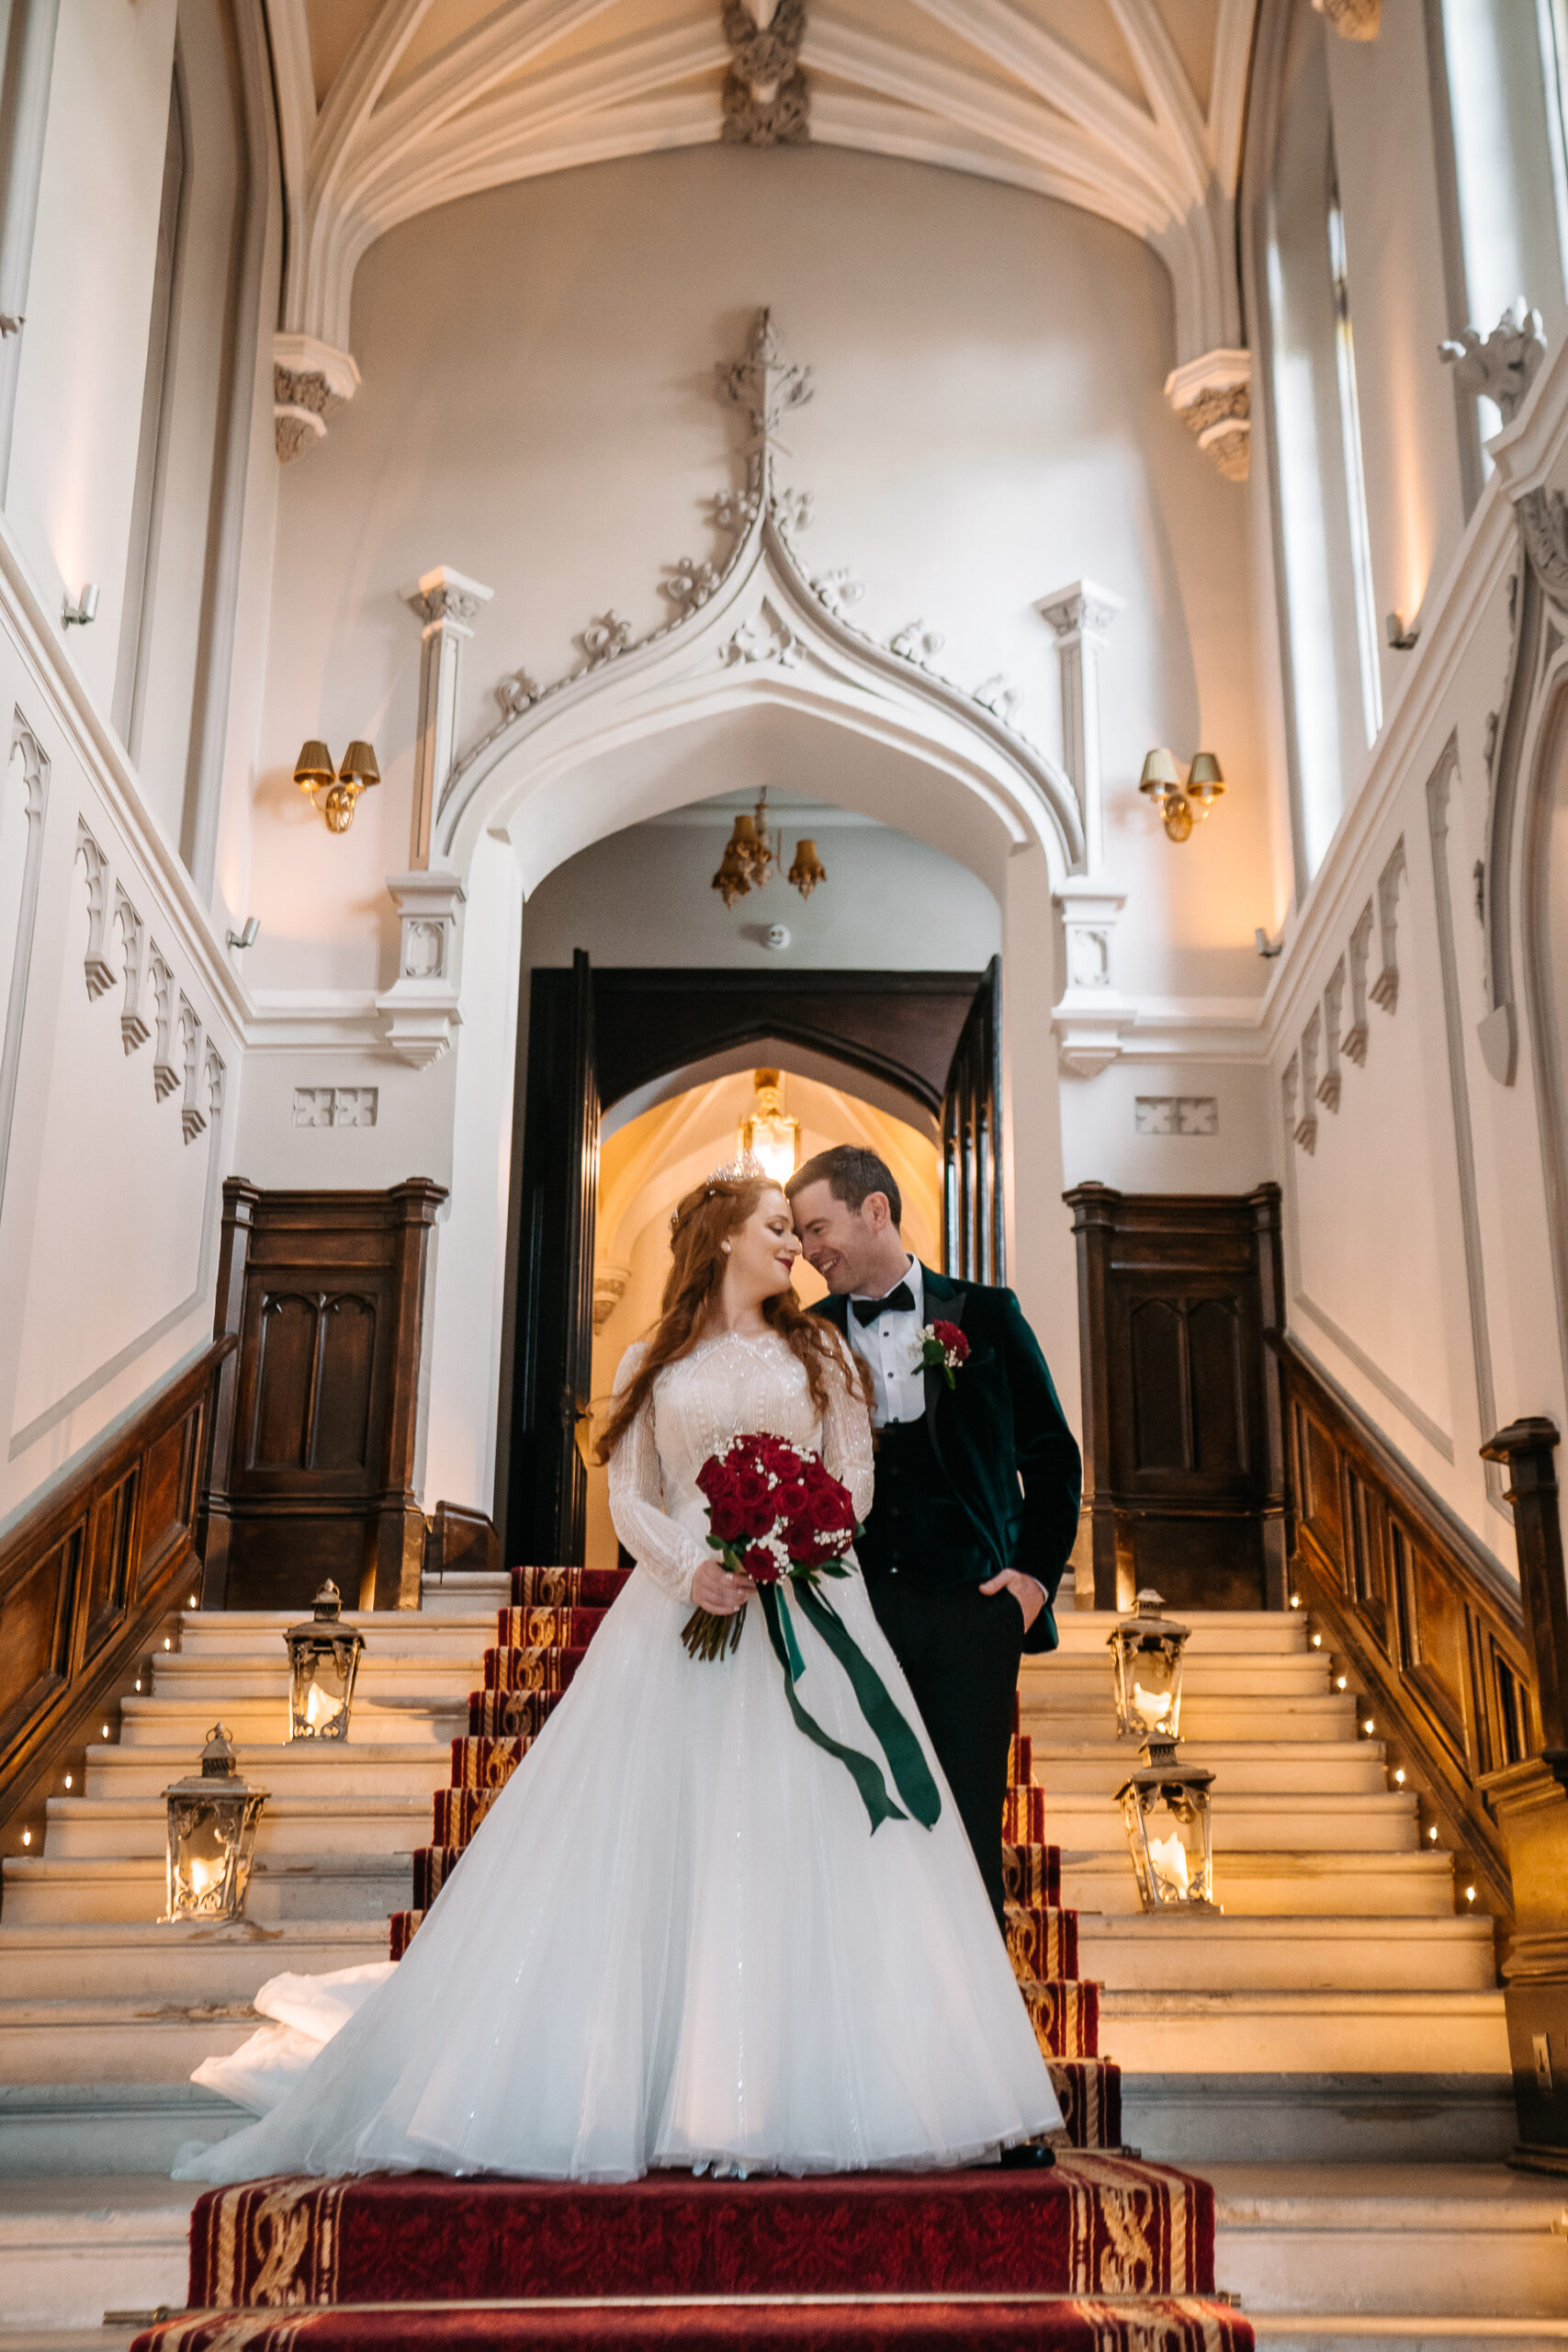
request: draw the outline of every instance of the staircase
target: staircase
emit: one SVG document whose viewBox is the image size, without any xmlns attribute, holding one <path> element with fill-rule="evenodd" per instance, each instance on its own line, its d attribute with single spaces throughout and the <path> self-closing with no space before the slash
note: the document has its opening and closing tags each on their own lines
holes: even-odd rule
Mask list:
<svg viewBox="0 0 1568 2352">
<path fill-rule="evenodd" d="M 1514 2131 L 1490 1924 L 1456 1894 L 1451 1861 L 1423 1834 L 1415 1794 L 1396 1785 L 1300 1615 L 1203 1614 L 1189 1645 L 1183 1747 L 1215 1770 L 1216 1891 L 1224 1917 L 1143 1917 L 1112 1794 L 1131 1759 L 1115 1737 L 1104 1617 L 1067 1609 L 1058 1654 L 1024 1664 L 1011 1809 L 1010 1946 L 1079 2148 L 1134 2143 L 1146 2157 L 1197 2166 L 1217 2188 L 1218 2281 L 1241 2298 L 1265 2346 L 1568 2344 L 1568 2256 L 1562 2185 L 1503 2168 Z M 288 1747 L 284 1612 L 184 1617 L 148 1692 L 122 1702 L 118 1740 L 89 1750 L 84 1787 L 51 1799 L 41 1852 L 6 1860 L 0 1923 L 0 2347 L 122 2347 L 135 2330 L 100 2328 L 101 2314 L 184 2302 L 188 2189 L 165 2178 L 177 2143 L 232 2127 L 238 2112 L 187 2083 L 197 2057 L 241 2042 L 256 2023 L 249 1998 L 268 1975 L 373 1960 L 401 1944 L 579 1657 L 610 1589 L 524 1570 L 509 1578 L 451 1579 L 422 1611 L 357 1619 L 368 1640 L 346 1747 Z M 163 1787 L 186 1770 L 220 1714 L 234 1735 L 246 1777 L 269 1790 L 246 1921 L 228 1929 L 163 1926 Z"/>
</svg>

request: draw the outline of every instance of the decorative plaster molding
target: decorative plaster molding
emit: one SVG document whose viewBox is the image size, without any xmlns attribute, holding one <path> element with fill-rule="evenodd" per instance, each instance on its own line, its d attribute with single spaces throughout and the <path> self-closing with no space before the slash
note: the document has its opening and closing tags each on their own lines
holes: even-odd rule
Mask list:
<svg viewBox="0 0 1568 2352">
<path fill-rule="evenodd" d="M 1301 1114 L 1294 1128 L 1294 1140 L 1309 1156 L 1314 1153 L 1318 1126 L 1316 1109 L 1318 1053 L 1321 1033 L 1321 1007 L 1314 1005 L 1303 1033 L 1299 1050 Z"/>
<path fill-rule="evenodd" d="M 114 985 L 116 976 L 103 953 L 110 905 L 110 870 L 108 861 L 84 820 L 78 817 L 75 852 L 85 869 L 88 910 L 88 940 L 84 960 L 84 973 L 89 1001 L 96 1000 Z"/>
<path fill-rule="evenodd" d="M 202 1023 L 192 1007 L 182 992 L 179 998 L 179 1026 L 184 1083 L 181 1120 L 184 1140 L 187 1145 L 207 1126 L 207 1114 L 200 1102 L 202 1069 L 201 1057 Z"/>
<path fill-rule="evenodd" d="M 1297 1138 L 1297 1098 L 1300 1070 L 1298 1055 L 1293 1052 L 1281 1073 L 1280 1080 L 1283 1120 L 1287 1142 L 1294 1142 Z"/>
<path fill-rule="evenodd" d="M 431 826 L 455 753 L 461 649 L 471 634 L 471 624 L 494 591 L 446 565 L 437 565 L 401 594 L 423 625 L 419 705 L 411 821 L 410 866 L 416 871 L 428 866 Z M 526 682 L 519 675 L 505 683 L 520 692 Z M 514 707 L 502 698 L 502 710 Z"/>
<path fill-rule="evenodd" d="M 1225 480 L 1246 481 L 1249 472 L 1251 354 L 1244 348 L 1213 349 L 1172 371 L 1164 383 L 1164 396 Z"/>
<path fill-rule="evenodd" d="M 1123 1036 L 1134 1020 L 1134 1008 L 1113 987 L 1111 947 L 1117 920 L 1125 903 L 1125 893 L 1108 890 L 1089 877 L 1075 877 L 1065 882 L 1053 897 L 1063 922 L 1066 986 L 1051 1017 L 1057 1039 L 1059 1066 L 1066 1075 L 1094 1078 L 1122 1053 Z"/>
<path fill-rule="evenodd" d="M 120 1021 L 123 1050 L 128 1055 L 137 1050 L 152 1033 L 140 1007 L 142 990 L 145 925 L 121 886 L 117 883 L 115 889 L 116 915 L 121 935 L 125 990 Z"/>
<path fill-rule="evenodd" d="M 1060 670 L 1064 763 L 1077 793 L 1085 831 L 1087 866 L 1091 874 L 1103 864 L 1105 852 L 1100 709 L 1100 666 L 1109 631 L 1124 607 L 1123 598 L 1089 580 L 1079 580 L 1037 602 L 1036 608 L 1051 627 L 1056 639 Z M 976 690 L 982 698 L 996 680 Z"/>
<path fill-rule="evenodd" d="M 631 1270 L 628 1266 L 616 1264 L 595 1267 L 593 1279 L 592 1326 L 595 1334 L 603 1329 L 618 1306 L 630 1281 Z"/>
<path fill-rule="evenodd" d="M 461 1019 L 458 1004 L 462 916 L 466 895 L 459 876 L 448 872 L 418 871 L 389 878 L 387 887 L 400 917 L 399 973 L 392 988 L 378 995 L 374 1002 L 385 1022 L 386 1043 L 399 1058 L 415 1068 L 425 1068 L 446 1051 Z"/>
<path fill-rule="evenodd" d="M 1380 29 L 1382 0 L 1313 0 L 1313 6 L 1344 40 L 1359 42 L 1369 42 L 1376 40 Z"/>
<path fill-rule="evenodd" d="M 1352 1019 L 1350 1027 L 1342 1034 L 1341 1046 L 1345 1057 L 1359 1067 L 1365 1065 L 1369 1037 L 1367 975 L 1374 915 L 1371 900 L 1367 901 L 1349 934 L 1348 961 Z"/>
<path fill-rule="evenodd" d="M 1219 1133 L 1218 1102 L 1216 1096 L 1139 1096 L 1134 1099 L 1134 1133 L 1141 1135 L 1178 1135 L 1185 1136 L 1211 1136 Z"/>
<path fill-rule="evenodd" d="M 721 137 L 725 142 L 756 146 L 801 145 L 809 142 L 810 85 L 800 64 L 800 50 L 807 25 L 803 0 L 725 0 L 721 24 L 732 60 L 723 85 Z"/>
<path fill-rule="evenodd" d="M 1438 345 L 1438 358 L 1453 367 L 1456 384 L 1467 394 L 1488 398 L 1496 405 L 1506 425 L 1517 416 L 1546 353 L 1541 315 L 1520 297 L 1504 312 L 1496 326 L 1483 338 L 1473 325 L 1464 325 L 1458 339 L 1446 340 Z"/>
<path fill-rule="evenodd" d="M 175 1004 L 174 974 L 154 942 L 149 942 L 148 956 L 155 1004 L 155 1036 L 152 1075 L 155 1098 L 160 1102 L 165 1099 L 180 1082 L 181 1074 L 172 1058 Z"/>
<path fill-rule="evenodd" d="M 296 1128 L 375 1127 L 378 1113 L 378 1087 L 350 1087 L 330 1086 L 298 1087 L 292 1091 L 291 1125 Z"/>
<path fill-rule="evenodd" d="M 720 398 L 743 413 L 747 485 L 708 502 L 716 528 L 728 542 L 712 560 L 667 565 L 664 592 L 672 612 L 640 638 L 613 607 L 598 616 L 575 639 L 581 659 L 572 671 L 543 686 L 520 669 L 495 689 L 501 718 L 454 764 L 439 798 L 434 840 L 440 854 L 449 858 L 476 792 L 501 762 L 589 694 L 614 690 L 627 677 L 648 683 L 650 665 L 681 662 L 694 675 L 707 662 L 744 677 L 771 665 L 843 698 L 847 692 L 890 705 L 889 683 L 907 703 L 911 688 L 919 702 L 922 734 L 960 724 L 973 759 L 983 738 L 987 761 L 1001 755 L 1004 797 L 1023 795 L 1049 815 L 1069 870 L 1084 863 L 1083 828 L 1069 783 L 1012 721 L 1017 700 L 996 676 L 970 694 L 933 667 L 942 641 L 938 631 L 916 622 L 886 647 L 849 621 L 845 612 L 864 592 L 842 566 L 814 576 L 806 570 L 795 545 L 811 518 L 811 496 L 776 481 L 784 421 L 814 396 L 811 368 L 784 359 L 769 311 L 757 312 L 742 356 L 716 369 Z"/>
<path fill-rule="evenodd" d="M 1371 1001 L 1392 1015 L 1396 1011 L 1399 992 L 1399 975 L 1397 956 L 1397 902 L 1399 885 L 1407 873 L 1404 842 L 1401 834 L 1380 874 L 1377 886 L 1377 901 L 1382 967 L 1370 990 Z"/>
<path fill-rule="evenodd" d="M 1342 956 L 1336 965 L 1325 986 L 1323 1002 L 1325 1062 L 1324 1074 L 1316 1088 L 1316 1098 L 1330 1113 L 1337 1113 L 1340 1103 L 1342 1085 L 1340 1062 L 1342 1006 L 1347 976 L 1346 959 Z"/>
<path fill-rule="evenodd" d="M 326 435 L 328 418 L 355 394 L 361 379 L 353 356 L 308 334 L 276 333 L 273 343 L 275 445 L 279 463 L 288 464 Z"/>
<path fill-rule="evenodd" d="M 1547 597 L 1561 607 L 1568 608 L 1568 500 L 1562 492 L 1538 488 L 1526 492 L 1517 501 L 1517 511 L 1528 560 Z"/>
<path fill-rule="evenodd" d="M 226 1091 L 226 1069 L 223 1058 L 209 1037 L 206 1043 L 204 1054 L 204 1072 L 208 1101 L 208 1115 L 215 1132 L 221 1118 Z"/>
</svg>

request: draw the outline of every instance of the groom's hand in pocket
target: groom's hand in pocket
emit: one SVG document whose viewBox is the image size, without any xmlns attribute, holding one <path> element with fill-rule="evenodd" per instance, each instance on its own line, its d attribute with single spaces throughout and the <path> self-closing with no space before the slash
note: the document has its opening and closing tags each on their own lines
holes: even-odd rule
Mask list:
<svg viewBox="0 0 1568 2352">
<path fill-rule="evenodd" d="M 981 1593 L 987 1596 L 1010 1592 L 1018 1604 L 1022 1614 L 1025 1633 L 1030 1630 L 1045 1603 L 1045 1594 L 1038 1580 L 1010 1567 L 979 1587 Z"/>
</svg>

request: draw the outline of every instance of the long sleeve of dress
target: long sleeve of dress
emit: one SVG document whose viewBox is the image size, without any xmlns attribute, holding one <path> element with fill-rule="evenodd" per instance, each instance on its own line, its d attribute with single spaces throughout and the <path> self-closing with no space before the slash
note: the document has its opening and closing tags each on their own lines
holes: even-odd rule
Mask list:
<svg viewBox="0 0 1568 2352">
<path fill-rule="evenodd" d="M 684 1603 L 690 1600 L 695 1568 L 711 1555 L 705 1544 L 666 1514 L 651 1401 L 648 1402 L 612 1454 L 609 1468 L 609 1503 L 616 1535 L 638 1565 L 669 1597 Z M 626 1349 L 613 1385 L 619 1395 L 634 1375 L 645 1351 L 640 1341 Z"/>
<path fill-rule="evenodd" d="M 821 1452 L 826 1469 L 850 1490 L 857 1524 L 863 1522 L 870 1510 L 874 1487 L 872 1430 L 868 1408 L 851 1384 L 855 1378 L 852 1362 L 840 1341 L 846 1377 L 830 1381 L 830 1401 L 824 1422 Z"/>
</svg>

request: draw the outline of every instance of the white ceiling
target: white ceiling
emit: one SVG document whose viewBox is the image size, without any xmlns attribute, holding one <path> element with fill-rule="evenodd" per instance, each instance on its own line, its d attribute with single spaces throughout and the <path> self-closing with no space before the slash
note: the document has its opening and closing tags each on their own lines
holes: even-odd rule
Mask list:
<svg viewBox="0 0 1568 2352">
<path fill-rule="evenodd" d="M 1168 265 L 1176 291 L 1178 362 L 1239 342 L 1233 221 L 1256 0 L 808 0 L 801 61 L 809 76 L 811 141 L 976 173 L 1077 205 L 1147 239 Z M 718 0 L 266 0 L 280 96 L 290 236 L 284 326 L 346 352 L 353 275 L 361 254 L 386 231 L 426 209 L 491 187 L 586 163 L 719 140 L 728 50 Z"/>
</svg>

